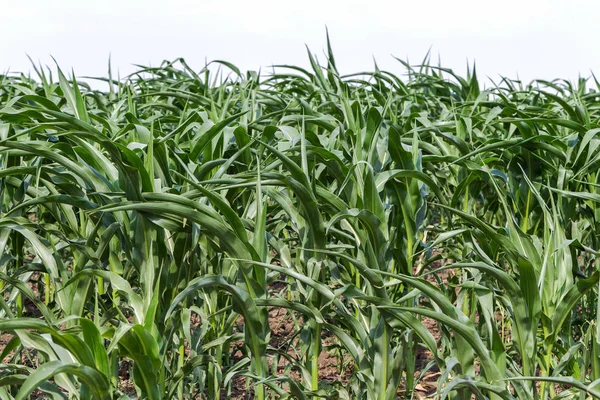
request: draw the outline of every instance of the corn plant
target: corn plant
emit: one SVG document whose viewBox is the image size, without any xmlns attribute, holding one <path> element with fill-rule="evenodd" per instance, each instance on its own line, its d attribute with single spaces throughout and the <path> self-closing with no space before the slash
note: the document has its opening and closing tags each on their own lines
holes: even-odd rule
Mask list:
<svg viewBox="0 0 600 400">
<path fill-rule="evenodd" d="M 600 192 L 600 109 L 597 104 L 600 85 L 596 80 L 523 82 L 505 79 L 482 86 L 473 65 L 464 77 L 425 58 L 419 66 L 398 59 L 403 75 L 379 69 L 341 76 L 328 40 L 324 64 L 309 51 L 310 69 L 288 65 L 275 66 L 270 74 L 243 72 L 227 61 L 216 61 L 197 72 L 182 59 L 140 69 L 124 79 L 96 78 L 108 89 L 102 90 L 56 68 L 33 65 L 35 77 L 15 73 L 0 78 L 0 399 L 36 397 L 89 399 L 238 398 L 361 399 L 431 398 L 446 399 L 584 398 L 600 396 L 600 349 L 598 231 Z M 324 361 L 335 358 L 339 369 L 334 379 L 324 371 Z"/>
</svg>

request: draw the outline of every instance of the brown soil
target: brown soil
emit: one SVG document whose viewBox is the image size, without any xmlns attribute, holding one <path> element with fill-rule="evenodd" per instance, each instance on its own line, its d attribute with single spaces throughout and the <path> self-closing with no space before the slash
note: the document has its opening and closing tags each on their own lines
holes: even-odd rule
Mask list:
<svg viewBox="0 0 600 400">
<path fill-rule="evenodd" d="M 13 335 L 5 333 L 0 335 L 0 354 L 3 352 L 6 346 L 11 339 L 12 339 Z M 0 359 L 0 363 L 8 363 L 14 356 L 14 351 L 10 351 L 3 359 Z"/>
</svg>

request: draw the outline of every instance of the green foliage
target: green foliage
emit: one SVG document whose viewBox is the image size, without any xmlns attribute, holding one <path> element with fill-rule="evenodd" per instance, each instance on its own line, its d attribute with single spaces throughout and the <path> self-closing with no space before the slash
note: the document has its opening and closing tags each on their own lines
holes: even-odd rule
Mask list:
<svg viewBox="0 0 600 400">
<path fill-rule="evenodd" d="M 340 77 L 329 43 L 326 68 L 309 52 L 312 70 L 279 65 L 270 76 L 243 72 L 223 60 L 196 73 L 182 59 L 143 69 L 122 80 L 102 79 L 108 91 L 95 90 L 58 70 L 58 82 L 42 67 L 35 67 L 37 80 L 23 75 L 0 76 L 0 334 L 0 399 L 22 399 L 37 391 L 50 398 L 112 399 L 223 398 L 243 387 L 256 398 L 321 398 L 374 399 L 415 398 L 427 376 L 436 372 L 437 399 L 585 398 L 600 393 L 600 348 L 598 235 L 600 216 L 600 128 L 599 87 L 589 88 L 588 82 L 536 81 L 528 85 L 506 79 L 485 89 L 479 84 L 474 66 L 465 78 L 425 60 L 418 68 L 401 61 L 408 74 L 403 78 L 375 67 L 375 71 Z M 334 382 L 322 379 L 319 362 L 326 353 L 335 354 L 344 373 Z M 273 309 L 285 315 L 286 337 L 276 337 Z"/>
</svg>

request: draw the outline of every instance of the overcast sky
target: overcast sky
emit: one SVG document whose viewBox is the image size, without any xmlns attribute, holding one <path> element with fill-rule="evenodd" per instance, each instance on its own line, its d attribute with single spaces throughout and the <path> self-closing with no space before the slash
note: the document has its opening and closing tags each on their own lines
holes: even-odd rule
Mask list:
<svg viewBox="0 0 600 400">
<path fill-rule="evenodd" d="M 305 45 L 322 57 L 326 45 L 325 25 L 329 30 L 338 66 L 342 73 L 373 69 L 373 56 L 381 68 L 400 73 L 405 71 L 392 56 L 418 63 L 430 49 L 435 62 L 440 57 L 442 65 L 464 72 L 467 61 L 476 61 L 478 74 L 497 80 L 500 75 L 527 80 L 560 78 L 575 79 L 580 75 L 587 77 L 593 72 L 600 74 L 599 32 L 597 19 L 600 14 L 600 0 L 523 0 L 485 1 L 465 0 L 395 1 L 373 0 L 362 1 L 304 0 L 300 1 L 270 0 L 239 1 L 229 0 L 173 0 L 165 1 L 143 0 L 98 1 L 80 0 L 0 0 L 2 15 L 0 22 L 0 72 L 31 70 L 27 55 L 51 66 L 53 55 L 63 69 L 74 68 L 76 75 L 106 76 L 109 53 L 112 57 L 113 71 L 119 71 L 122 76 L 135 70 L 132 64 L 159 65 L 162 60 L 183 57 L 195 69 L 201 69 L 207 60 L 222 59 L 232 62 L 244 70 L 254 70 L 274 64 L 307 65 Z"/>
</svg>

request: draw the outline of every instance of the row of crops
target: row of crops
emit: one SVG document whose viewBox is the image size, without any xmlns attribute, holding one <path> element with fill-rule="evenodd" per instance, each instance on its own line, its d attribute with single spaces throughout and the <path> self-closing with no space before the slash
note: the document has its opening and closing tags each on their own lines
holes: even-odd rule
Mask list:
<svg viewBox="0 0 600 400">
<path fill-rule="evenodd" d="M 311 69 L 279 65 L 272 74 L 246 73 L 223 61 L 195 73 L 182 59 L 139 71 L 125 79 L 104 78 L 105 91 L 37 66 L 35 76 L 0 74 L 0 399 L 50 398 L 109 399 L 331 398 L 375 400 L 430 397 L 458 399 L 583 399 L 600 395 L 600 329 L 598 320 L 600 191 L 600 85 L 594 81 L 479 82 L 474 67 L 464 78 L 426 61 L 418 68 L 399 61 L 401 75 L 379 70 L 340 77 L 330 48 L 323 66 L 309 53 Z M 335 380 L 323 375 L 325 355 L 340 365 Z M 285 324 L 284 332 L 276 331 L 274 321 Z"/>
</svg>

